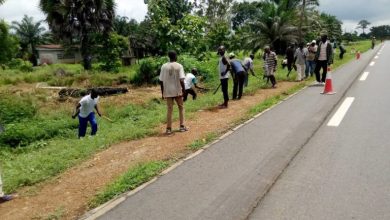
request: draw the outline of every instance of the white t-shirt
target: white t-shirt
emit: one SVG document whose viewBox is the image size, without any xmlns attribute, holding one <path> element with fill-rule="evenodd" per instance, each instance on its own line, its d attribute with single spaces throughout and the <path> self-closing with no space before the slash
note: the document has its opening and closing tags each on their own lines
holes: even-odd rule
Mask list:
<svg viewBox="0 0 390 220">
<path fill-rule="evenodd" d="M 80 108 L 79 116 L 83 118 L 89 117 L 88 116 L 89 114 L 94 111 L 94 109 L 98 102 L 99 97 L 98 97 L 94 99 L 91 98 L 91 95 L 87 95 L 82 98 L 79 103 L 80 103 L 81 107 Z"/>
<path fill-rule="evenodd" d="M 185 90 L 190 89 L 197 83 L 197 80 L 195 76 L 191 73 L 187 73 L 184 80 L 185 88 Z"/>
<path fill-rule="evenodd" d="M 253 61 L 250 57 L 248 57 L 244 59 L 244 65 L 247 71 L 250 70 L 254 70 Z"/>
<path fill-rule="evenodd" d="M 167 98 L 170 97 L 175 97 L 183 95 L 182 92 L 182 88 L 180 83 L 181 79 L 185 79 L 184 69 L 182 65 L 176 62 L 171 62 L 164 64 L 161 68 L 160 77 L 159 75 L 159 80 L 163 82 L 163 86 L 164 88 L 163 92 L 163 96 Z"/>
<path fill-rule="evenodd" d="M 225 72 L 227 69 L 227 65 L 224 64 L 222 60 L 223 60 L 223 58 L 222 56 L 219 60 L 219 73 L 220 79 L 225 79 L 229 78 L 229 72 L 228 72 L 223 76 L 221 76 L 221 73 Z M 227 58 L 226 59 L 227 61 Z"/>
</svg>

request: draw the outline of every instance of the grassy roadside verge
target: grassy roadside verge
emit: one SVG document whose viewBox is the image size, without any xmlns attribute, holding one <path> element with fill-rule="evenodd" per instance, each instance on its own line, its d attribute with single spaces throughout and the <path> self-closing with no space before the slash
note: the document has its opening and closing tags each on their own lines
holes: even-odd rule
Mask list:
<svg viewBox="0 0 390 220">
<path fill-rule="evenodd" d="M 19 188 L 25 186 L 33 185 L 51 178 L 71 167 L 81 163 L 96 153 L 118 142 L 137 139 L 156 134 L 156 127 L 165 122 L 165 105 L 162 101 L 156 100 L 151 100 L 145 105 L 139 105 L 129 104 L 119 108 L 107 105 L 105 107 L 109 117 L 115 121 L 113 124 L 105 121 L 99 121 L 99 131 L 98 136 L 91 138 L 86 138 L 79 140 L 73 136 L 57 137 L 49 140 L 37 142 L 30 146 L 14 149 L 6 149 L 0 148 L 0 163 L 4 179 L 5 189 L 8 192 L 14 192 Z M 190 117 L 198 110 L 214 106 L 221 101 L 221 94 L 213 95 L 210 92 L 203 95 L 197 100 L 186 103 L 187 116 Z M 251 77 L 252 82 L 256 81 L 256 83 L 250 83 L 250 87 L 246 89 L 246 92 L 253 92 L 265 86 L 265 82 Z M 213 134 L 208 137 L 206 137 L 192 145 L 193 150 L 199 149 L 203 145 L 213 140 Z M 287 79 L 285 70 L 279 70 L 277 76 L 279 81 L 294 79 L 294 74 Z M 273 100 L 265 102 L 263 106 L 253 112 L 259 112 L 277 103 L 278 101 Z M 354 54 L 347 54 L 343 61 L 344 63 L 353 58 Z M 261 62 L 255 61 L 255 68 L 261 72 Z M 210 65 L 215 65 L 215 62 L 211 62 Z"/>
<path fill-rule="evenodd" d="M 249 109 L 247 115 L 233 124 L 229 129 L 233 128 L 244 121 L 256 115 L 277 104 L 289 96 L 297 92 L 303 88 L 307 85 L 311 83 L 311 81 L 305 81 L 294 86 L 283 92 L 279 95 L 269 98 L 258 104 Z M 122 188 L 116 193 L 112 192 L 116 190 L 112 183 L 110 184 L 100 193 L 96 197 L 92 199 L 93 207 L 98 206 L 113 198 L 117 195 L 126 191 L 134 189 L 135 188 L 129 188 L 126 190 Z M 207 134 L 202 138 L 194 141 L 186 147 L 193 152 L 194 152 L 202 148 L 206 145 L 212 142 L 217 139 L 220 133 L 213 132 Z M 336 58 L 332 68 L 337 68 L 349 62 L 355 58 L 355 54 L 349 53 L 345 55 L 343 60 Z M 278 72 L 278 80 L 290 80 L 295 78 L 295 73 L 291 75 L 289 79 L 286 76 L 288 70 L 282 70 Z M 368 50 L 370 46 L 370 42 L 364 42 L 360 45 L 355 45 L 356 49 L 364 52 Z M 126 185 L 126 181 L 131 181 L 121 177 L 114 182 L 123 182 L 119 185 Z M 98 199 L 101 194 L 112 195 L 111 197 L 108 197 L 104 200 Z M 132 167 L 128 172 L 134 172 Z M 143 182 L 140 182 L 139 185 L 143 184 Z M 252 92 L 256 92 L 255 88 Z M 160 173 L 156 173 L 157 176 Z M 338 55 L 337 49 L 336 54 Z"/>
</svg>

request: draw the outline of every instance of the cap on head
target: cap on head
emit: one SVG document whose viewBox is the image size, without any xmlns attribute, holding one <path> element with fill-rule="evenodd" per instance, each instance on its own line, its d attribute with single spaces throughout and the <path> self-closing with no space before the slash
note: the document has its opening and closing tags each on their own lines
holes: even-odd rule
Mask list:
<svg viewBox="0 0 390 220">
<path fill-rule="evenodd" d="M 225 51 L 225 47 L 221 45 L 221 46 L 218 47 L 218 51 L 217 54 L 222 55 L 224 55 Z"/>
<path fill-rule="evenodd" d="M 310 43 L 314 44 L 312 43 L 316 44 L 317 43 L 316 40 L 312 40 L 313 41 Z"/>
<path fill-rule="evenodd" d="M 191 71 L 193 75 L 194 73 L 194 75 L 198 73 L 198 72 L 197 68 L 192 68 L 192 70 Z"/>
</svg>

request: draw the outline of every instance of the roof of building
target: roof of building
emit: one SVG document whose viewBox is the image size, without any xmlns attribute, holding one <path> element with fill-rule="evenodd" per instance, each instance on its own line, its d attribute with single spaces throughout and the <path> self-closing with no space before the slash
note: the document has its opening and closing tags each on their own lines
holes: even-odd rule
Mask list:
<svg viewBox="0 0 390 220">
<path fill-rule="evenodd" d="M 51 44 L 49 45 L 39 45 L 35 48 L 40 49 L 63 49 L 62 45 L 59 45 Z"/>
</svg>

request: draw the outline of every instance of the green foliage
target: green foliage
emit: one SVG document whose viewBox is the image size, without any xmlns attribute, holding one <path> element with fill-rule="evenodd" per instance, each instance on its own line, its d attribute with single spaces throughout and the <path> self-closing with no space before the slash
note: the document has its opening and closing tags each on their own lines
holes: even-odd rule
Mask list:
<svg viewBox="0 0 390 220">
<path fill-rule="evenodd" d="M 219 21 L 209 28 L 206 38 L 208 44 L 212 49 L 216 49 L 217 48 L 221 45 L 223 45 L 228 48 L 229 48 L 230 44 L 230 38 L 231 34 L 230 29 L 230 24 L 225 21 Z"/>
<path fill-rule="evenodd" d="M 120 67 L 121 67 L 121 57 L 124 52 L 124 51 L 128 50 L 129 46 L 127 38 L 122 36 L 115 33 L 111 33 L 108 37 L 106 36 L 102 36 L 101 40 L 103 41 L 103 48 L 100 48 L 99 52 L 99 60 L 104 63 L 100 65 L 100 69 L 104 71 L 113 72 L 118 72 Z"/>
<path fill-rule="evenodd" d="M 371 36 L 375 36 L 377 38 L 382 39 L 386 38 L 389 39 L 390 37 L 390 25 L 383 25 L 379 26 L 375 26 L 370 28 L 371 34 Z"/>
<path fill-rule="evenodd" d="M 0 64 L 4 64 L 8 63 L 11 59 L 15 57 L 18 50 L 18 42 L 16 38 L 9 34 L 9 28 L 7 24 L 6 24 L 4 20 L 0 20 Z"/>
<path fill-rule="evenodd" d="M 77 128 L 77 123 L 69 120 L 44 120 L 40 121 L 39 119 L 31 120 L 31 118 L 28 122 L 25 120 L 20 123 L 14 123 L 6 125 L 6 131 L 0 135 L 0 146 L 7 146 L 11 147 L 26 146 L 34 142 L 38 141 L 52 138 L 56 136 L 64 135 L 68 137 L 75 132 L 71 130 Z M 25 125 L 28 124 L 28 126 Z"/>
<path fill-rule="evenodd" d="M 139 86 L 145 84 L 157 84 L 158 82 L 159 70 L 163 63 L 165 63 L 167 60 L 166 58 L 164 62 L 163 61 L 164 58 L 156 59 L 151 58 L 147 58 L 140 61 L 140 63 L 139 68 L 136 73 L 131 80 L 131 83 L 136 85 Z"/>
<path fill-rule="evenodd" d="M 156 161 L 154 162 L 150 162 L 138 165 L 128 170 L 125 174 L 120 177 L 114 182 L 106 187 L 103 191 L 96 195 L 96 196 L 89 204 L 89 208 L 94 208 L 125 192 L 132 190 L 144 183 L 148 181 L 154 177 L 167 167 L 171 163 L 164 161 Z"/>
<path fill-rule="evenodd" d="M 7 64 L 10 69 L 18 69 L 24 64 L 24 60 L 23 60 L 19 58 L 15 58 L 8 62 L 8 64 Z"/>
<path fill-rule="evenodd" d="M 115 0 L 85 0 L 81 1 L 77 0 L 62 1 L 40 0 L 40 8 L 46 16 L 46 20 L 51 30 L 55 36 L 67 43 L 72 43 L 74 39 L 80 39 L 81 52 L 84 58 L 84 69 L 91 69 L 91 54 L 93 45 L 91 39 L 94 34 L 99 33 L 109 33 L 112 28 L 112 24 L 115 14 Z"/>
<path fill-rule="evenodd" d="M 36 114 L 37 110 L 37 108 L 31 100 L 27 97 L 18 97 L 12 96 L 7 93 L 3 93 L 5 94 L 0 94 L 0 122 L 6 124 L 12 123 L 16 123 L 21 121 L 32 117 Z"/>
</svg>

